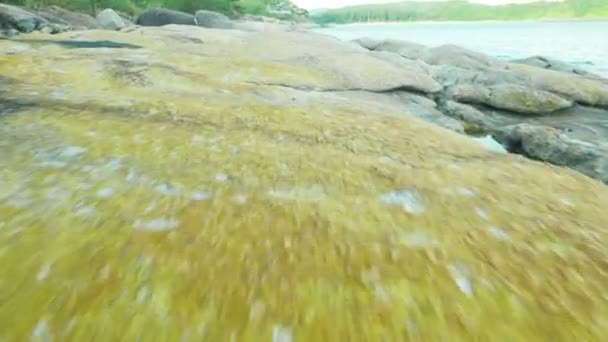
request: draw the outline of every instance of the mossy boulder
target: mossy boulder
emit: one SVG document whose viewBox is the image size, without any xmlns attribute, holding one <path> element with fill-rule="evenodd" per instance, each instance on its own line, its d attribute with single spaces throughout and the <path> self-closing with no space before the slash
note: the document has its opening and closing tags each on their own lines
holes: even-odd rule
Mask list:
<svg viewBox="0 0 608 342">
<path fill-rule="evenodd" d="M 607 186 L 574 171 L 484 149 L 472 139 L 407 115 L 396 106 L 383 106 L 329 89 L 342 83 L 328 64 L 307 62 L 306 58 L 324 53 L 361 54 L 348 60 L 376 66 L 382 61 L 359 48 L 322 36 L 293 33 L 261 33 L 174 26 L 136 28 L 130 32 L 88 31 L 50 36 L 35 33 L 17 41 L 0 40 L 0 52 L 15 44 L 29 45 L 18 53 L 0 55 L 2 80 L 8 80 L 0 95 L 0 242 L 2 309 L 0 313 L 0 336 L 6 340 L 189 340 L 362 341 L 385 340 L 596 340 L 608 335 L 606 283 L 608 192 Z M 112 47 L 80 49 L 61 41 L 116 42 Z M 316 84 L 320 90 L 293 87 L 296 81 Z M 289 51 L 271 48 L 293 46 Z M 5 111 L 5 103 L 17 104 Z"/>
<path fill-rule="evenodd" d="M 562 109 L 573 106 L 573 102 L 560 97 L 552 93 L 540 90 L 512 84 L 498 84 L 485 87 L 481 85 L 465 84 L 456 86 L 451 89 L 451 96 L 458 101 L 472 103 L 483 104 L 494 108 L 503 109 L 522 114 L 549 114 Z"/>
</svg>

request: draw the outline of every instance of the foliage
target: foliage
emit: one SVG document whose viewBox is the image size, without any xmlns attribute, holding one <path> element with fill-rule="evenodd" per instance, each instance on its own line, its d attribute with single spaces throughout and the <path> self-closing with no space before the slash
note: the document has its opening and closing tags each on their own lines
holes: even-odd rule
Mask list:
<svg viewBox="0 0 608 342">
<path fill-rule="evenodd" d="M 320 11 L 313 14 L 313 20 L 319 23 L 379 22 L 386 21 L 410 21 L 431 20 L 436 21 L 459 20 L 463 21 L 476 20 L 518 20 L 541 19 L 590 18 L 608 17 L 608 0 L 566 0 L 560 3 L 540 2 L 495 6 L 480 5 L 460 0 L 455 1 L 431 2 L 408 2 L 354 6 L 337 9 Z"/>
<path fill-rule="evenodd" d="M 27 7 L 34 7 L 56 5 L 70 10 L 84 12 L 93 15 L 100 10 L 106 8 L 111 8 L 128 14 L 135 15 L 146 8 L 163 7 L 191 13 L 202 9 L 220 12 L 230 15 L 248 14 L 263 15 L 273 15 L 268 12 L 268 7 L 276 5 L 278 3 L 293 6 L 289 0 L 3 0 L 7 3 Z"/>
</svg>

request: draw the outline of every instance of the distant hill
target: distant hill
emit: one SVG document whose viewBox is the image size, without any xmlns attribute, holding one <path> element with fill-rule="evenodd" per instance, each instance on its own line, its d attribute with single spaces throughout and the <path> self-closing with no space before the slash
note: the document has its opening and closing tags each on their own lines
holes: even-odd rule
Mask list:
<svg viewBox="0 0 608 342">
<path fill-rule="evenodd" d="M 375 22 L 420 21 L 464 21 L 487 20 L 522 20 L 545 19 L 577 19 L 608 18 L 608 0 L 566 0 L 562 2 L 536 2 L 524 4 L 516 4 L 497 6 L 492 6 L 470 3 L 466 1 L 458 0 L 451 1 L 447 0 L 439 2 L 405 2 L 382 4 L 376 4 L 353 6 L 316 12 L 312 12 L 313 20 L 321 24 L 334 23 Z"/>
</svg>

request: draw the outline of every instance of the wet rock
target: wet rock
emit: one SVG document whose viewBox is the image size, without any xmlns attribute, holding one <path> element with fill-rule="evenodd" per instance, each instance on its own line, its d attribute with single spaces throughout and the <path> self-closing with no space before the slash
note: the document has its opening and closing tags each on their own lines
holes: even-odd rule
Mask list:
<svg viewBox="0 0 608 342">
<path fill-rule="evenodd" d="M 233 24 L 231 20 L 226 16 L 220 13 L 215 12 L 211 11 L 200 10 L 195 13 L 195 20 L 197 25 L 202 27 L 220 29 L 228 29 L 233 28 Z"/>
<path fill-rule="evenodd" d="M 593 143 L 572 139 L 551 127 L 523 124 L 506 127 L 499 132 L 498 138 L 507 149 L 512 152 L 523 154 L 534 159 L 545 161 L 557 165 L 566 166 L 579 171 L 584 174 L 602 181 L 608 184 L 608 144 L 602 143 Z"/>
<path fill-rule="evenodd" d="M 196 25 L 195 19 L 194 15 L 187 13 L 172 10 L 161 8 L 157 8 L 153 9 L 149 9 L 140 14 L 137 19 L 136 22 L 137 25 L 146 26 L 162 26 L 171 24 L 184 25 Z"/>
</svg>

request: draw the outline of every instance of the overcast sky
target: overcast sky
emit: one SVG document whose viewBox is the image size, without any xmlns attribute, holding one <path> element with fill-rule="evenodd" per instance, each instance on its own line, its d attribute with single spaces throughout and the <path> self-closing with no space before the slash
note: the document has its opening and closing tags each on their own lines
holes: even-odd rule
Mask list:
<svg viewBox="0 0 608 342">
<path fill-rule="evenodd" d="M 295 4 L 303 8 L 309 9 L 324 8 L 335 8 L 353 5 L 375 3 L 399 2 L 405 0 L 335 0 L 292 0 Z M 512 3 L 523 3 L 537 1 L 539 0 L 468 0 L 472 2 L 490 5 L 498 5 Z M 425 0 L 428 1 L 446 1 L 444 0 Z M 562 1 L 560 0 L 544 0 L 547 1 Z"/>
</svg>

